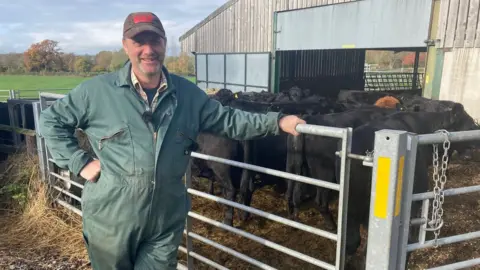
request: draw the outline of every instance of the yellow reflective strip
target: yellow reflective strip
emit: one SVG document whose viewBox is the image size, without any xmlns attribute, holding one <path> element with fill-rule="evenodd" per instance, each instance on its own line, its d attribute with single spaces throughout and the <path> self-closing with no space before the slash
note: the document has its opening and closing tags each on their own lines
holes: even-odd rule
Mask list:
<svg viewBox="0 0 480 270">
<path fill-rule="evenodd" d="M 399 160 L 398 175 L 396 192 L 395 209 L 395 216 L 398 216 L 400 212 L 401 206 L 402 191 L 403 183 L 404 160 L 404 156 L 401 156 Z"/>
<path fill-rule="evenodd" d="M 376 187 L 375 196 L 374 211 L 374 215 L 378 218 L 385 219 L 387 216 L 388 194 L 390 175 L 391 159 L 387 157 L 378 157 L 378 163 L 376 177 Z"/>
</svg>

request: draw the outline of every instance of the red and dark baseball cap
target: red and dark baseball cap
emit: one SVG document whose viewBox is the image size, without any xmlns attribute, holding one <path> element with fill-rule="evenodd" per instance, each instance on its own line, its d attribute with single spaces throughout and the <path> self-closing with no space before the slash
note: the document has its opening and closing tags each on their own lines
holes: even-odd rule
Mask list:
<svg viewBox="0 0 480 270">
<path fill-rule="evenodd" d="M 132 38 L 136 35 L 142 32 L 147 31 L 151 31 L 159 35 L 165 39 L 165 31 L 161 22 L 159 18 L 154 14 L 150 12 L 137 12 L 133 13 L 130 13 L 125 20 L 124 24 L 123 33 L 124 38 Z"/>
</svg>

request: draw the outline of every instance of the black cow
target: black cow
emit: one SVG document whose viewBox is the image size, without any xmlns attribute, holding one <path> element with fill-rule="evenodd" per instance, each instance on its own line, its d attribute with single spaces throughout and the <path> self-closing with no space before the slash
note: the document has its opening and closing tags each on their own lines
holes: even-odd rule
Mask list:
<svg viewBox="0 0 480 270">
<path fill-rule="evenodd" d="M 337 143 L 339 139 L 330 137 L 305 134 L 296 137 L 289 134 L 287 144 L 288 149 L 287 164 L 287 172 L 306 176 L 330 182 L 335 182 L 335 166 Z M 336 226 L 332 215 L 328 208 L 329 195 L 332 191 L 320 187 L 316 187 L 292 180 L 288 180 L 288 186 L 286 197 L 289 215 L 293 215 L 293 219 L 297 219 L 300 206 L 310 199 L 314 197 L 314 205 L 325 219 L 327 228 L 333 230 Z M 373 120 L 394 113 L 398 112 L 398 110 L 369 106 L 364 108 L 347 111 L 347 112 L 323 115 L 319 114 L 310 116 L 303 117 L 307 124 L 343 128 L 350 127 L 354 128 Z"/>
<path fill-rule="evenodd" d="M 354 129 L 352 137 L 352 148 L 351 152 L 355 154 L 364 155 L 368 151 L 372 151 L 374 146 L 375 132 L 384 129 L 402 130 L 419 134 L 431 133 L 439 129 L 445 129 L 449 130 L 454 128 L 463 110 L 463 106 L 457 104 L 450 110 L 442 112 L 399 112 L 370 122 Z M 368 227 L 370 204 L 372 169 L 364 166 L 361 161 L 355 160 L 351 161 L 350 175 L 349 196 L 347 225 L 346 252 L 349 257 L 353 255 L 360 244 L 360 224 Z M 428 191 L 428 157 L 432 150 L 427 146 L 419 146 L 417 154 L 415 171 L 414 194 Z M 412 217 L 419 217 L 421 206 L 421 202 L 416 202 L 412 204 Z M 414 237 L 417 232 L 417 226 L 410 231 L 410 237 Z M 338 157 L 337 159 L 337 174 L 340 166 Z"/>
<path fill-rule="evenodd" d="M 399 96 L 407 110 L 414 107 L 419 111 L 434 112 L 441 112 L 450 110 L 454 107 L 458 107 L 458 113 L 457 117 L 458 121 L 455 126 L 449 131 L 476 130 L 480 128 L 472 117 L 468 114 L 460 103 L 446 100 L 434 100 L 417 96 Z M 449 151 L 450 158 L 455 150 L 461 159 L 467 160 L 472 158 L 472 150 L 480 148 L 479 142 L 456 142 L 451 144 L 451 151 Z M 439 155 L 443 154 L 443 147 L 439 147 Z"/>
<path fill-rule="evenodd" d="M 199 147 L 198 152 L 227 159 L 253 164 L 268 168 L 285 171 L 286 166 L 286 134 L 282 133 L 281 135 L 264 137 L 248 141 L 238 141 L 218 136 L 207 134 L 199 134 L 198 139 L 197 138 Z M 234 201 L 239 190 L 240 192 L 240 202 L 246 205 L 250 205 L 254 190 L 259 187 L 266 185 L 275 185 L 280 193 L 285 187 L 285 180 L 271 175 L 244 170 L 228 165 L 222 164 L 215 162 L 208 162 L 195 158 L 193 164 L 199 169 L 198 176 L 206 177 L 212 180 L 209 192 L 213 193 L 213 181 L 220 182 L 224 189 L 224 194 L 227 199 Z M 280 104 L 278 108 L 271 104 L 263 102 L 261 103 L 256 102 L 252 99 L 256 96 L 261 100 L 272 95 L 268 93 L 252 94 L 239 93 L 235 94 L 227 89 L 222 89 L 210 97 L 216 99 L 224 105 L 252 112 L 265 113 L 269 111 L 282 111 L 285 113 L 305 113 L 306 111 L 321 112 L 331 111 L 331 104 L 324 102 L 322 103 L 318 102 L 306 108 L 294 102 Z M 227 206 L 224 221 L 227 225 L 232 225 L 233 221 L 233 208 Z M 249 212 L 244 212 L 242 217 L 245 221 L 249 216 Z"/>
<path fill-rule="evenodd" d="M 240 204 L 244 199 L 249 197 L 245 194 L 247 187 L 240 187 L 241 183 L 249 183 L 252 181 L 246 180 L 242 180 L 242 178 L 250 178 L 252 173 L 248 170 L 244 170 L 238 167 L 217 162 L 194 158 L 192 162 L 193 167 L 198 169 L 196 176 L 200 177 L 204 177 L 210 180 L 210 194 L 214 194 L 214 183 L 219 182 L 223 189 L 223 194 L 226 200 L 236 201 L 237 194 L 240 188 L 241 196 Z M 247 163 L 251 163 L 250 158 L 251 154 L 249 153 L 250 145 L 250 141 L 239 141 L 220 136 L 207 133 L 200 133 L 197 137 L 198 148 L 196 152 L 221 158 Z M 223 105 L 250 111 L 253 109 L 243 107 L 241 103 L 238 103 L 234 93 L 227 89 L 221 89 L 214 95 L 210 97 L 217 100 Z M 230 226 L 233 226 L 233 207 L 225 206 L 224 223 Z"/>
<path fill-rule="evenodd" d="M 241 179 L 243 178 L 250 178 L 250 171 L 242 169 L 238 167 L 228 165 L 214 161 L 209 161 L 197 158 L 193 158 L 192 162 L 199 170 L 198 176 L 207 178 L 211 181 L 210 186 L 210 193 L 213 194 L 213 182 L 219 182 L 223 189 L 224 198 L 232 201 L 236 201 L 237 194 L 241 183 L 249 183 L 250 181 Z M 216 135 L 205 133 L 200 133 L 197 138 L 198 148 L 197 152 L 222 158 L 240 162 L 251 163 L 248 158 L 250 155 L 248 151 L 249 142 L 245 141 L 238 141 Z M 230 226 L 233 224 L 233 207 L 225 206 L 224 223 Z M 244 194 L 247 187 L 241 189 L 241 203 L 245 204 L 242 199 L 248 197 Z"/>
</svg>

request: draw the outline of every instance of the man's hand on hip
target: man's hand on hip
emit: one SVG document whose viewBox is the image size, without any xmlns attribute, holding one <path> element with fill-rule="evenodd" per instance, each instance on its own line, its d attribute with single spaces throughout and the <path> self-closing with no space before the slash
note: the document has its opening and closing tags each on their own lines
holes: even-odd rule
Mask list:
<svg viewBox="0 0 480 270">
<path fill-rule="evenodd" d="M 96 160 L 89 162 L 82 170 L 79 175 L 88 181 L 92 182 L 96 182 L 100 174 L 101 169 L 99 160 Z"/>
<path fill-rule="evenodd" d="M 306 124 L 306 122 L 302 119 L 294 115 L 287 115 L 289 116 L 285 116 L 280 119 L 279 124 L 280 129 L 287 133 L 291 134 L 295 136 L 298 136 L 299 134 L 296 130 L 296 126 L 299 124 Z"/>
</svg>

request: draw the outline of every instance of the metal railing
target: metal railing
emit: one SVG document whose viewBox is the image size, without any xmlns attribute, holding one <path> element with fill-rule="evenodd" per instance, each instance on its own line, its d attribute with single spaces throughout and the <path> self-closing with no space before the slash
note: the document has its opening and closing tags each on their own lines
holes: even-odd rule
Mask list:
<svg viewBox="0 0 480 270">
<path fill-rule="evenodd" d="M 262 269 L 275 269 L 274 267 L 193 232 L 191 223 L 194 219 L 240 236 L 324 269 L 343 269 L 345 257 L 346 228 L 350 166 L 350 159 L 357 159 L 363 161 L 364 166 L 372 167 L 372 184 L 369 225 L 369 231 L 376 231 L 368 236 L 367 257 L 367 269 L 406 269 L 406 253 L 414 250 L 460 242 L 480 237 L 480 231 L 440 238 L 438 234 L 434 240 L 425 241 L 426 230 L 435 232 L 443 221 L 440 216 L 429 221 L 428 216 L 429 199 L 440 202 L 439 195 L 450 196 L 480 191 L 480 186 L 464 187 L 449 189 L 444 189 L 442 185 L 433 192 L 427 192 L 416 194 L 412 191 L 418 145 L 424 145 L 450 142 L 480 140 L 480 130 L 473 131 L 451 132 L 447 135 L 440 133 L 417 135 L 402 131 L 383 130 L 375 132 L 374 157 L 350 154 L 352 129 L 347 129 L 309 125 L 298 125 L 296 131 L 306 134 L 338 138 L 342 140 L 341 149 L 334 154 L 341 157 L 341 169 L 339 184 L 271 169 L 194 152 L 191 153 L 191 157 L 217 162 L 316 186 L 339 191 L 338 222 L 338 230 L 336 234 L 307 225 L 252 207 L 221 198 L 192 188 L 191 170 L 190 165 L 185 176 L 188 196 L 195 196 L 240 209 L 250 213 L 336 242 L 336 259 L 335 264 L 328 263 L 242 230 L 218 222 L 193 211 L 188 212 L 184 233 L 186 237 L 185 246 L 180 246 L 179 252 L 187 254 L 187 266 L 178 265 L 178 269 L 194 269 L 194 259 L 218 269 L 228 269 L 193 250 L 193 240 L 204 243 Z M 41 175 L 56 190 L 76 201 L 82 201 L 79 197 L 57 183 L 59 180 L 82 189 L 82 185 L 71 180 L 57 171 L 42 137 L 37 136 L 37 141 Z M 34 103 L 35 127 L 37 131 L 38 114 L 55 100 L 64 96 L 50 93 L 40 93 L 40 101 Z M 445 269 L 449 267 L 466 267 L 480 264 L 479 258 L 431 269 Z M 411 205 L 417 201 L 423 201 L 422 218 L 411 218 Z M 423 228 L 419 233 L 417 243 L 407 243 L 411 226 L 419 226 Z M 60 198 L 56 198 L 57 203 L 82 216 L 81 210 Z M 388 169 L 384 168 L 388 162 Z M 427 227 L 429 225 L 437 228 Z"/>
<path fill-rule="evenodd" d="M 186 245 L 188 247 L 180 249 L 187 254 L 188 269 L 194 269 L 193 262 L 193 258 L 199 259 L 213 267 L 217 264 L 193 251 L 192 239 L 211 245 L 231 255 L 256 266 L 262 269 L 276 269 L 259 261 L 200 236 L 192 232 L 192 218 L 244 237 L 248 239 L 264 245 L 278 251 L 324 269 L 343 269 L 345 261 L 345 250 L 346 228 L 348 197 L 348 187 L 350 164 L 350 158 L 348 157 L 351 147 L 351 128 L 339 128 L 323 126 L 307 125 L 297 125 L 297 131 L 304 134 L 338 138 L 342 139 L 342 148 L 339 154 L 341 158 L 340 180 L 338 185 L 324 180 L 311 178 L 244 163 L 193 152 L 190 156 L 205 160 L 212 161 L 287 179 L 329 189 L 339 191 L 338 220 L 338 230 L 336 235 L 332 233 L 269 213 L 260 210 L 255 208 L 243 205 L 214 196 L 191 188 L 191 171 L 189 170 L 186 175 L 187 192 L 191 195 L 197 196 L 243 210 L 267 219 L 310 233 L 335 241 L 337 246 L 336 251 L 336 260 L 334 265 L 288 248 L 273 242 L 208 218 L 191 211 L 188 214 L 185 234 L 187 238 Z"/>
<path fill-rule="evenodd" d="M 448 164 L 448 151 L 451 143 L 480 140 L 480 130 L 455 132 L 440 132 L 429 134 L 416 135 L 402 131 L 383 130 L 377 132 L 375 138 L 375 156 L 372 183 L 372 193 L 369 226 L 369 231 L 375 230 L 375 234 L 370 234 L 368 238 L 367 263 L 367 268 L 378 269 L 406 269 L 406 261 L 407 253 L 415 250 L 441 246 L 480 238 L 480 231 L 440 238 L 440 229 L 444 226 L 443 213 L 444 197 L 476 192 L 480 191 L 480 185 L 475 186 L 447 189 L 443 188 L 447 180 L 446 171 Z M 434 172 L 433 176 L 434 184 L 433 191 L 415 194 L 413 190 L 413 182 L 421 180 L 415 178 L 417 151 L 418 146 L 433 145 L 434 153 Z M 480 258 L 431 269 L 453 269 L 449 267 L 468 267 L 480 264 Z M 411 219 L 412 203 L 422 201 L 421 218 Z M 408 243 L 409 234 L 412 226 L 420 226 L 417 243 Z M 379 159 L 389 160 L 390 168 L 387 173 L 377 171 L 379 167 Z M 425 241 L 426 231 L 434 232 L 434 240 Z M 437 144 L 441 144 L 444 148 L 444 157 L 439 157 Z M 433 214 L 429 221 L 429 211 L 430 199 L 433 199 Z M 384 208 L 381 215 L 376 208 L 380 202 L 384 202 Z M 383 141 L 382 138 L 389 138 Z"/>
<path fill-rule="evenodd" d="M 423 73 L 415 73 L 393 72 L 365 72 L 364 76 L 365 84 L 365 91 L 383 91 L 406 90 L 414 90 L 421 89 L 422 84 L 424 75 Z"/>
<path fill-rule="evenodd" d="M 14 93 L 13 90 L 8 90 L 0 89 L 0 102 L 3 101 L 5 101 L 14 97 Z"/>
<path fill-rule="evenodd" d="M 207 155 L 195 152 L 191 152 L 191 157 L 213 161 L 280 177 L 333 190 L 339 191 L 338 222 L 338 233 L 336 234 L 281 217 L 255 208 L 250 207 L 196 190 L 191 188 L 191 167 L 186 172 L 186 183 L 189 196 L 196 196 L 222 203 L 297 229 L 335 241 L 337 245 L 335 266 L 265 239 L 208 218 L 192 211 L 188 212 L 185 233 L 188 247 L 180 247 L 179 251 L 187 254 L 188 262 L 187 269 L 193 269 L 193 258 L 220 269 L 226 268 L 193 251 L 192 239 L 205 243 L 263 269 L 276 269 L 261 262 L 192 232 L 191 222 L 193 218 L 236 234 L 319 267 L 326 269 L 343 269 L 345 254 L 346 217 L 348 201 L 348 181 L 350 161 L 348 156 L 351 146 L 351 128 L 338 128 L 308 125 L 298 125 L 297 131 L 303 133 L 338 138 L 342 139 L 342 149 L 337 153 L 341 158 L 341 180 L 338 185 L 330 182 L 266 168 Z M 43 138 L 37 135 L 38 151 L 40 158 L 40 170 L 44 180 L 49 182 L 54 189 L 79 202 L 82 199 L 56 184 L 56 179 L 83 189 L 83 185 L 77 183 L 55 171 L 54 161 L 46 148 Z M 50 93 L 40 93 L 40 101 L 34 103 L 35 122 L 37 125 L 39 113 L 57 99 L 61 98 L 65 95 Z M 55 198 L 56 202 L 81 216 L 82 211 L 60 198 Z"/>
<path fill-rule="evenodd" d="M 0 102 L 5 101 L 9 99 L 29 99 L 38 100 L 41 92 L 46 92 L 44 91 L 53 92 L 58 92 L 62 93 L 70 91 L 73 88 L 49 88 L 47 89 L 16 89 L 4 90 L 0 90 Z"/>
</svg>

